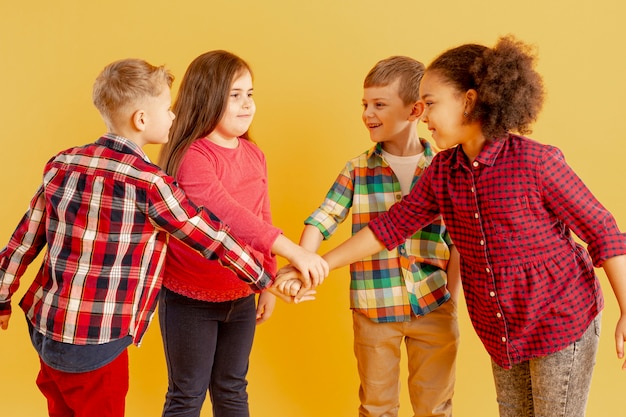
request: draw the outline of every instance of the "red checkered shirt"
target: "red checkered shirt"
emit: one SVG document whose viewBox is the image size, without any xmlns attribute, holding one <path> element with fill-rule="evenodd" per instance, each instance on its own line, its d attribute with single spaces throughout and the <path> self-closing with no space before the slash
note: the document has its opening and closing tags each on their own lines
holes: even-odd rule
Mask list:
<svg viewBox="0 0 626 417">
<path fill-rule="evenodd" d="M 43 182 L 6 247 L 0 253 L 0 315 L 11 312 L 11 296 L 17 290 L 20 278 L 39 252 L 46 247 L 43 264 L 20 304 L 31 322 L 39 332 L 56 341 L 81 345 L 105 343 L 131 334 L 135 343 L 139 343 L 153 315 L 161 283 L 168 233 L 185 242 L 208 258 L 218 258 L 253 288 L 263 289 L 272 281 L 244 246 L 231 235 L 228 227 L 206 210 L 193 205 L 171 178 L 150 162 L 139 146 L 124 138 L 108 134 L 93 143 L 62 152 L 48 162 L 45 169 Z"/>
<path fill-rule="evenodd" d="M 560 150 L 516 135 L 509 135 L 506 139 L 489 142 L 471 165 L 460 146 L 439 153 L 409 196 L 369 224 L 376 236 L 389 248 L 396 246 L 416 230 L 430 222 L 441 213 L 451 236 L 461 255 L 461 272 L 464 291 L 471 320 L 480 338 L 494 361 L 506 369 L 516 363 L 555 352 L 576 341 L 603 307 L 603 297 L 591 263 L 600 266 L 605 259 L 626 253 L 626 236 L 620 232 L 612 215 L 601 205 L 567 164 Z M 588 252 L 573 240 L 570 229 L 588 245 Z"/>
</svg>

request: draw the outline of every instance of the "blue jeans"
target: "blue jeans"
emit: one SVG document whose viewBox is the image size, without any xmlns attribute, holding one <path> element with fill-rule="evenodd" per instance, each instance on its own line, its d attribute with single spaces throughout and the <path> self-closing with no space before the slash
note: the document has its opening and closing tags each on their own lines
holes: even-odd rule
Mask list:
<svg viewBox="0 0 626 417">
<path fill-rule="evenodd" d="M 533 359 L 514 365 L 512 369 L 506 370 L 492 362 L 500 417 L 584 417 L 600 334 L 600 314 L 592 322 L 581 338 L 562 350 L 547 356 Z"/>
<path fill-rule="evenodd" d="M 212 401 L 214 417 L 249 417 L 246 375 L 256 326 L 256 308 L 254 295 L 232 301 L 215 303 L 196 300 L 188 298 L 163 288 L 160 295 L 159 306 L 159 318 L 168 372 L 168 389 L 162 417 L 199 417 L 208 390 Z"/>
</svg>

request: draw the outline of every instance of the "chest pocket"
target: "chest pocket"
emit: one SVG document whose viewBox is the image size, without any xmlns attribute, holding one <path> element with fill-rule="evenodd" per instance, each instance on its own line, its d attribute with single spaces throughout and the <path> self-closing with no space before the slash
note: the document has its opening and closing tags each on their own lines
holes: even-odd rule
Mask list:
<svg viewBox="0 0 626 417">
<path fill-rule="evenodd" d="M 502 238 L 509 240 L 514 240 L 519 239 L 532 232 L 532 226 L 530 221 L 528 200 L 526 195 L 503 199 L 492 199 L 488 201 L 487 209 L 488 211 L 488 220 L 497 235 Z"/>
</svg>

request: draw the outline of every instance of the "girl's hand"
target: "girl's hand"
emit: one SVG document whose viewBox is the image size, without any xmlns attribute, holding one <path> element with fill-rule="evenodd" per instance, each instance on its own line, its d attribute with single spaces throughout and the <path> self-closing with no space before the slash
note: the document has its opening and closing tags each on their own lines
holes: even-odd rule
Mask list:
<svg viewBox="0 0 626 417">
<path fill-rule="evenodd" d="M 256 324 L 258 325 L 264 322 L 270 318 L 274 310 L 276 302 L 276 296 L 270 292 L 264 290 L 259 296 L 256 313 Z"/>
<path fill-rule="evenodd" d="M 616 347 L 616 351 L 618 359 L 624 359 L 624 343 L 626 340 L 626 315 L 622 314 L 617 324 L 615 334 Z M 622 370 L 626 370 L 626 359 L 622 365 Z"/>
<path fill-rule="evenodd" d="M 291 256 L 288 259 L 295 268 L 301 272 L 299 278 L 307 289 L 316 287 L 322 283 L 329 273 L 329 267 L 327 262 L 319 255 L 309 251 L 297 245 L 296 248 L 295 253 Z"/>
</svg>

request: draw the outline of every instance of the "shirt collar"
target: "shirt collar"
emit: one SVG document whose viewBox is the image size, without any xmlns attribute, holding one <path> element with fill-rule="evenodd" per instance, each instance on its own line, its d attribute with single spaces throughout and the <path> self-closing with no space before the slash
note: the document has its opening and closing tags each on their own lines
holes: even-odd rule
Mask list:
<svg viewBox="0 0 626 417">
<path fill-rule="evenodd" d="M 508 135 L 504 137 L 492 140 L 488 140 L 479 154 L 474 160 L 486 166 L 493 166 L 499 154 L 502 150 L 508 138 Z M 460 164 L 467 164 L 467 159 L 462 149 L 462 146 L 457 146 L 454 150 L 452 156 L 453 160 L 452 161 L 451 168 L 458 168 Z"/>
<path fill-rule="evenodd" d="M 421 158 L 418 167 L 424 168 L 429 165 L 434 155 L 432 148 L 429 142 L 422 138 L 418 138 L 424 149 L 424 158 Z M 378 143 L 368 151 L 367 156 L 367 160 L 375 156 L 381 158 L 382 158 L 382 143 Z"/>
<path fill-rule="evenodd" d="M 150 159 L 148 157 L 144 152 L 141 147 L 131 140 L 121 136 L 111 133 L 107 133 L 101 137 L 95 142 L 98 144 L 110 148 L 119 152 L 136 155 L 140 157 L 146 161 L 146 162 L 151 163 Z"/>
</svg>

